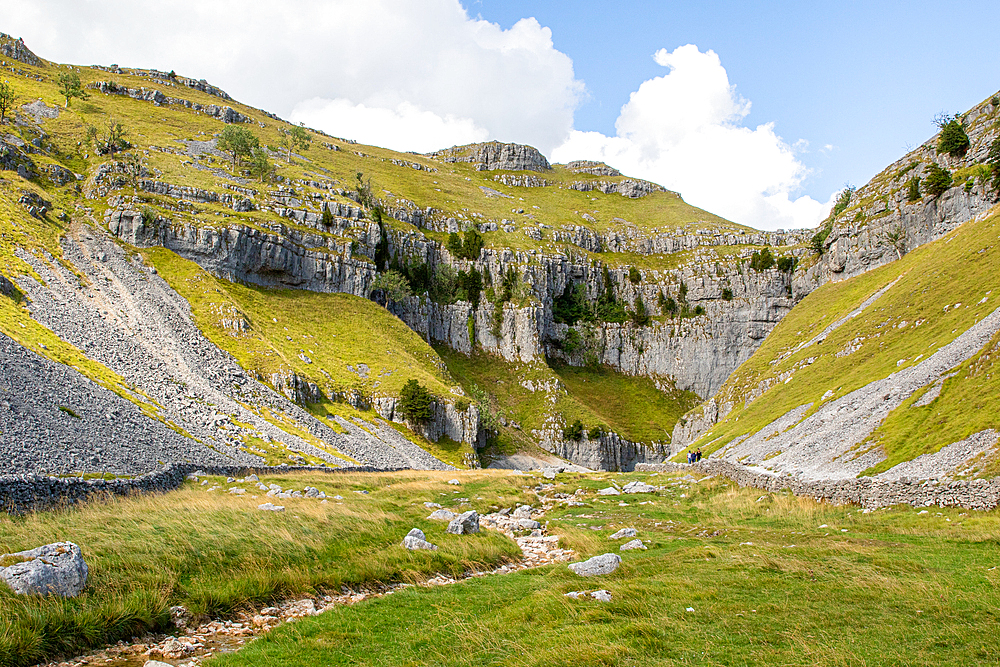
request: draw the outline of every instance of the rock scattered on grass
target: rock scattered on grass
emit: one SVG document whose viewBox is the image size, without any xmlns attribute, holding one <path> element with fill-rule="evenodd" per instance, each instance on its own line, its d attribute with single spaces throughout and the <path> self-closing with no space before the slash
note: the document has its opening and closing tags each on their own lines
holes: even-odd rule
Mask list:
<svg viewBox="0 0 1000 667">
<path fill-rule="evenodd" d="M 445 509 L 438 509 L 428 516 L 427 519 L 432 520 L 436 520 L 451 521 L 456 518 L 457 515 L 455 513 Z"/>
<path fill-rule="evenodd" d="M 605 553 L 582 562 L 572 563 L 568 565 L 569 569 L 578 575 L 586 577 L 610 574 L 617 570 L 621 562 L 621 556 L 611 553 Z"/>
<path fill-rule="evenodd" d="M 614 496 L 622 494 L 619 490 L 613 487 L 608 487 L 598 491 L 598 494 L 604 496 Z"/>
<path fill-rule="evenodd" d="M 419 528 L 413 528 L 404 538 L 401 545 L 408 550 L 438 550 L 437 546 L 428 542 L 424 533 Z"/>
<path fill-rule="evenodd" d="M 633 538 L 637 536 L 637 530 L 633 528 L 623 528 L 618 531 L 610 536 L 609 539 L 614 540 L 625 538 Z"/>
<path fill-rule="evenodd" d="M 446 530 L 446 533 L 460 535 L 465 534 L 478 533 L 480 529 L 479 522 L 479 516 L 477 512 L 473 510 L 461 514 L 451 520 Z"/>
<path fill-rule="evenodd" d="M 640 539 L 634 539 L 624 544 L 620 547 L 620 551 L 633 550 L 646 550 L 647 548 Z"/>
<path fill-rule="evenodd" d="M 652 493 L 656 491 L 656 487 L 638 480 L 630 482 L 623 487 L 623 492 L 627 494 L 648 493 Z"/>
<path fill-rule="evenodd" d="M 259 505 L 258 508 L 260 510 L 276 512 L 285 512 L 285 507 L 268 502 Z"/>
<path fill-rule="evenodd" d="M 462 483 L 457 479 L 452 479 L 447 482 L 450 485 L 459 485 Z"/>
</svg>

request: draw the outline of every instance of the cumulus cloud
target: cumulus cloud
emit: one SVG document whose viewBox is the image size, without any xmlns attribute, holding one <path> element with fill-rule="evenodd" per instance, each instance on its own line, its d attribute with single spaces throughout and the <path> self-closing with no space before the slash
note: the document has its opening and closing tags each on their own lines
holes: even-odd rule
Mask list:
<svg viewBox="0 0 1000 667">
<path fill-rule="evenodd" d="M 472 119 L 458 118 L 449 113 L 443 117 L 407 102 L 402 102 L 394 109 L 370 108 L 363 104 L 354 104 L 345 99 L 329 100 L 315 98 L 298 104 L 290 117 L 292 121 L 316 128 L 335 128 L 342 136 L 352 138 L 363 143 L 392 147 L 397 150 L 427 153 L 448 146 L 485 141 L 491 137 L 489 131 L 477 125 Z"/>
<path fill-rule="evenodd" d="M 547 153 L 565 140 L 572 126 L 574 112 L 584 92 L 583 83 L 575 78 L 571 59 L 553 47 L 551 31 L 528 17 L 505 30 L 487 21 L 470 18 L 458 0 L 290 0 L 266 2 L 239 0 L 84 0 L 0 0 L 4 29 L 22 37 L 39 55 L 56 61 L 154 67 L 212 81 L 239 99 L 287 117 L 312 118 L 318 127 L 338 136 L 349 136 L 352 130 L 366 133 L 355 138 L 394 148 L 430 150 L 430 138 L 441 140 L 435 149 L 485 137 L 529 143 Z M 382 122 L 361 119 L 363 109 Z"/>
<path fill-rule="evenodd" d="M 694 45 L 686 45 L 669 52 L 663 48 L 654 55 L 655 62 L 671 70 L 666 75 L 643 82 L 622 108 L 616 123 L 616 136 L 609 137 L 597 132 L 573 131 L 568 141 L 553 151 L 552 159 L 561 163 L 578 158 L 602 160 L 631 175 L 648 179 L 680 192 L 687 202 L 740 223 L 763 229 L 814 227 L 829 210 L 829 203 L 821 203 L 807 196 L 796 196 L 808 171 L 796 154 L 796 150 L 777 135 L 771 122 L 752 129 L 742 124 L 752 105 L 737 93 L 717 55 L 711 50 L 703 53 Z"/>
</svg>

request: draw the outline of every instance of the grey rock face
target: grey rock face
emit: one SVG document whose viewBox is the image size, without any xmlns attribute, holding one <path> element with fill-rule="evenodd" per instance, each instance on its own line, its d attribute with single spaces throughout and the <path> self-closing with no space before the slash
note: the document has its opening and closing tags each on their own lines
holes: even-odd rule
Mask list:
<svg viewBox="0 0 1000 667">
<path fill-rule="evenodd" d="M 460 535 L 465 534 L 478 533 L 480 529 L 479 522 L 479 514 L 475 511 L 469 511 L 461 514 L 454 518 L 449 524 L 446 530 L 446 533 Z"/>
<path fill-rule="evenodd" d="M 452 148 L 429 155 L 446 163 L 461 162 L 469 162 L 475 164 L 478 170 L 516 170 L 549 171 L 551 167 L 546 158 L 535 148 L 528 146 L 516 144 L 505 144 L 498 141 Z"/>
<path fill-rule="evenodd" d="M 23 39 L 15 39 L 9 35 L 0 32 L 0 56 L 18 61 L 32 66 L 39 67 L 44 63 L 24 44 Z"/>
<path fill-rule="evenodd" d="M 0 567 L 0 579 L 8 585 L 16 593 L 26 595 L 55 595 L 63 597 L 75 597 L 82 591 L 86 584 L 88 576 L 88 568 L 77 545 L 69 542 L 60 542 L 0 557 L 0 563 L 7 561 L 12 562 L 10 566 Z"/>
<path fill-rule="evenodd" d="M 621 556 L 611 553 L 605 553 L 582 562 L 572 563 L 568 565 L 569 569 L 578 575 L 586 577 L 611 574 L 618 568 L 621 562 Z"/>
<path fill-rule="evenodd" d="M 597 176 L 612 177 L 617 177 L 622 175 L 618 170 L 613 168 L 602 162 L 583 160 L 577 160 L 566 163 L 566 167 L 570 170 L 576 173 L 585 173 Z"/>
</svg>

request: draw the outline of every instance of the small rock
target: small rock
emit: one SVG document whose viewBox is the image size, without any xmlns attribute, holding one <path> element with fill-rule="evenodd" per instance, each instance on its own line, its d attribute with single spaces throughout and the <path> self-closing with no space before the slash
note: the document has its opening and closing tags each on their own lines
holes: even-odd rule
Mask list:
<svg viewBox="0 0 1000 667">
<path fill-rule="evenodd" d="M 602 590 L 595 591 L 590 594 L 592 598 L 602 602 L 609 602 L 612 600 L 612 596 L 611 592 L 605 589 L 600 589 Z"/>
<path fill-rule="evenodd" d="M 646 550 L 647 548 L 640 539 L 634 539 L 624 544 L 620 547 L 620 551 L 631 550 Z"/>
<path fill-rule="evenodd" d="M 572 591 L 563 595 L 575 599 L 579 599 L 586 596 L 586 591 Z"/>
<path fill-rule="evenodd" d="M 409 550 L 437 550 L 438 547 L 426 541 L 426 537 L 422 530 L 414 528 L 403 538 L 402 546 Z"/>
<path fill-rule="evenodd" d="M 614 496 L 622 494 L 619 490 L 613 487 L 608 487 L 598 491 L 598 494 L 604 496 Z"/>
<path fill-rule="evenodd" d="M 656 487 L 637 480 L 625 485 L 622 490 L 627 494 L 648 493 L 652 493 L 656 491 Z"/>
<path fill-rule="evenodd" d="M 260 510 L 278 512 L 285 512 L 285 507 L 268 502 L 259 505 L 258 508 Z"/>
<path fill-rule="evenodd" d="M 174 667 L 168 663 L 163 662 L 154 660 L 149 660 L 144 663 L 143 667 Z"/>
<path fill-rule="evenodd" d="M 169 612 L 170 610 L 171 619 L 176 628 L 183 630 L 187 628 L 193 619 L 193 616 L 187 608 L 183 606 L 171 606 Z"/>
<path fill-rule="evenodd" d="M 430 520 L 436 520 L 451 521 L 457 516 L 455 513 L 445 509 L 438 509 L 426 518 Z"/>
<path fill-rule="evenodd" d="M 460 535 L 463 534 L 479 533 L 479 516 L 477 512 L 473 510 L 461 514 L 454 518 L 449 524 L 446 530 L 447 533 Z"/>
<path fill-rule="evenodd" d="M 260 482 L 259 478 L 256 474 L 252 474 L 247 477 L 246 477 L 244 481 L 247 482 Z"/>
<path fill-rule="evenodd" d="M 533 530 L 541 528 L 541 524 L 535 520 L 522 518 L 517 520 L 517 524 L 521 529 L 528 530 Z"/>
<path fill-rule="evenodd" d="M 462 483 L 457 479 L 452 479 L 447 482 L 450 485 L 459 485 Z"/>
<path fill-rule="evenodd" d="M 586 577 L 593 576 L 604 575 L 612 573 L 617 569 L 621 562 L 621 556 L 611 553 L 607 553 L 590 558 L 586 561 L 568 564 L 569 569 L 578 575 Z"/>
<path fill-rule="evenodd" d="M 625 538 L 633 538 L 637 536 L 637 530 L 633 528 L 623 528 L 618 531 L 610 536 L 609 539 L 614 540 Z"/>
<path fill-rule="evenodd" d="M 423 502 L 424 506 L 429 509 L 441 508 L 442 507 L 440 504 L 432 502 Z"/>
</svg>

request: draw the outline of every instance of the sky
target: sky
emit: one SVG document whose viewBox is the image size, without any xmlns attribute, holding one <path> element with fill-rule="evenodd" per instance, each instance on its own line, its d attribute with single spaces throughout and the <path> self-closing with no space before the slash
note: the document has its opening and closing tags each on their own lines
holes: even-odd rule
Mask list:
<svg viewBox="0 0 1000 667">
<path fill-rule="evenodd" d="M 1000 70 L 994 27 L 1000 23 L 1000 3 L 961 0 L 877 2 L 722 1 L 463 0 L 213 0 L 0 0 L 0 31 L 22 38 L 39 56 L 56 62 L 151 67 L 211 81 L 239 100 L 335 135 L 400 150 L 426 152 L 453 145 L 494 139 L 534 145 L 552 160 L 601 159 L 628 175 L 652 180 L 680 193 L 690 203 L 740 223 L 763 229 L 814 227 L 828 214 L 832 198 L 846 184 L 860 185 L 936 131 L 931 119 L 939 112 L 962 112 L 1000 90 Z"/>
</svg>

